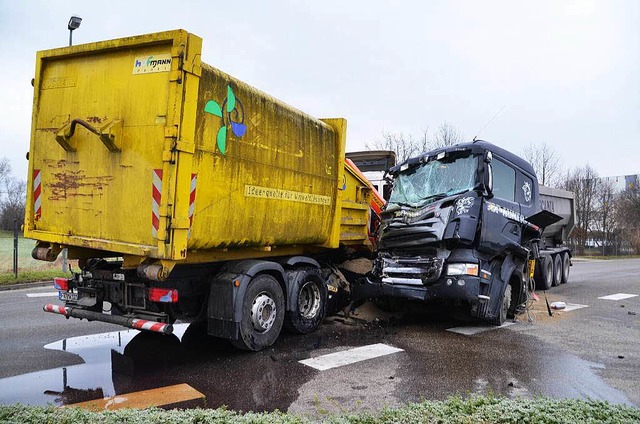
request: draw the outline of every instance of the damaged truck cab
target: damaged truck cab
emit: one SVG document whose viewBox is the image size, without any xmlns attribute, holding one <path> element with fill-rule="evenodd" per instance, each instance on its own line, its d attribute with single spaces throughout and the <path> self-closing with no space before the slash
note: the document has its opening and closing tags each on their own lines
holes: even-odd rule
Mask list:
<svg viewBox="0 0 640 424">
<path fill-rule="evenodd" d="M 470 305 L 471 315 L 499 326 L 519 311 L 526 301 L 528 289 L 533 282 L 535 261 L 539 256 L 540 227 L 556 221 L 558 217 L 548 211 L 540 212 L 538 183 L 534 170 L 530 164 L 517 156 L 488 142 L 476 141 L 424 153 L 390 169 L 394 185 L 386 210 L 382 214 L 378 253 L 371 275 L 354 288 L 356 297 L 390 297 L 429 301 L 443 299 L 466 301 Z"/>
</svg>

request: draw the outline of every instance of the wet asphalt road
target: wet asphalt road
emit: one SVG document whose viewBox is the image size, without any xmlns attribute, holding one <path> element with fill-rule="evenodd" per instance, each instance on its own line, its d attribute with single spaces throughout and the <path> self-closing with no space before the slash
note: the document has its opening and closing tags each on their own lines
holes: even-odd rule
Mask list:
<svg viewBox="0 0 640 424">
<path fill-rule="evenodd" d="M 226 342 L 206 337 L 203 329 L 195 326 L 176 325 L 176 336 L 164 337 L 144 334 L 107 324 L 80 321 L 42 312 L 42 304 L 57 300 L 51 297 L 26 297 L 30 294 L 54 292 L 48 287 L 0 292 L 0 403 L 66 404 L 182 383 L 186 383 L 206 395 L 206 400 L 183 405 L 213 407 L 224 405 L 237 410 L 269 411 L 276 409 L 321 415 L 327 412 L 370 410 L 425 399 L 443 399 L 453 394 L 492 393 L 515 397 L 545 396 L 599 399 L 640 406 L 640 324 L 636 313 L 640 313 L 640 296 L 618 301 L 597 298 L 617 293 L 640 294 L 640 260 L 577 262 L 571 271 L 570 283 L 553 289 L 548 293 L 549 301 L 560 300 L 589 307 L 545 317 L 542 298 L 530 315 L 536 322 L 529 323 L 525 314 L 513 325 L 468 336 L 445 331 L 453 327 L 476 325 L 460 311 L 450 313 L 436 307 L 393 318 L 369 304 L 359 310 L 356 319 L 331 318 L 315 333 L 304 336 L 284 335 L 272 348 L 256 353 L 237 352 Z M 324 371 L 319 371 L 297 362 L 308 358 L 380 342 L 404 351 Z"/>
</svg>

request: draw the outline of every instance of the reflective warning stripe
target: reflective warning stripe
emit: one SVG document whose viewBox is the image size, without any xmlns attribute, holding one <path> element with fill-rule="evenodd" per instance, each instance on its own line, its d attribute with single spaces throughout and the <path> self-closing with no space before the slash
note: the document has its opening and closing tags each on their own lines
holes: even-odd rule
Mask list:
<svg viewBox="0 0 640 424">
<path fill-rule="evenodd" d="M 138 319 L 134 319 L 132 322 L 132 327 L 136 329 L 143 330 L 158 332 L 164 332 L 165 327 L 169 324 L 155 322 L 151 321 Z"/>
<path fill-rule="evenodd" d="M 193 221 L 194 209 L 195 204 L 196 192 L 197 174 L 191 174 L 190 194 L 189 213 L 189 219 L 190 223 L 189 226 L 188 237 L 192 236 L 191 235 L 191 229 Z"/>
<path fill-rule="evenodd" d="M 55 313 L 67 316 L 68 312 L 68 308 L 62 305 L 46 304 L 43 308 L 44 311 L 47 312 Z"/>
<path fill-rule="evenodd" d="M 33 177 L 34 203 L 34 210 L 35 220 L 37 221 L 41 216 L 41 170 L 35 168 Z"/>
<path fill-rule="evenodd" d="M 162 169 L 154 169 L 152 173 L 152 234 L 155 239 L 158 235 L 159 225 L 159 218 L 160 220 L 159 208 L 161 203 L 162 191 L 162 179 L 163 173 Z"/>
</svg>

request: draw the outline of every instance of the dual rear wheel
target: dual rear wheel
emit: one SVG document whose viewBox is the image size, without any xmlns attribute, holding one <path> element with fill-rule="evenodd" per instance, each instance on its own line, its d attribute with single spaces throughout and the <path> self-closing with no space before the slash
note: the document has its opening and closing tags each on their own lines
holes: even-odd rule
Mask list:
<svg viewBox="0 0 640 424">
<path fill-rule="evenodd" d="M 230 341 L 236 348 L 252 351 L 259 351 L 274 344 L 280 334 L 283 327 L 289 331 L 300 334 L 306 334 L 316 330 L 324 318 L 326 313 L 328 292 L 320 273 L 317 269 L 306 268 L 287 272 L 288 283 L 292 289 L 290 302 L 291 310 L 286 310 L 285 298 L 282 286 L 274 276 L 267 274 L 259 274 L 252 279 L 247 288 L 243 302 L 239 339 Z"/>
</svg>

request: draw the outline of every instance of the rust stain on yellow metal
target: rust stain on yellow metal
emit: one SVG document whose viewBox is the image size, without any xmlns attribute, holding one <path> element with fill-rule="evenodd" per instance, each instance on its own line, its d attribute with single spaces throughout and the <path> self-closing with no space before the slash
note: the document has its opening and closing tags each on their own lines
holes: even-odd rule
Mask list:
<svg viewBox="0 0 640 424">
<path fill-rule="evenodd" d="M 203 262 L 228 258 L 269 256 L 276 252 L 306 253 L 347 244 L 367 244 L 368 198 L 362 180 L 344 167 L 347 122 L 343 119 L 316 119 L 200 61 L 202 39 L 183 30 L 178 30 L 38 52 L 37 57 L 25 236 L 49 243 L 117 253 L 124 256 L 155 258 L 164 262 Z M 71 121 L 80 120 L 87 124 L 70 133 Z M 42 182 L 39 189 L 34 185 L 37 173 Z M 37 215 L 34 206 L 37 199 L 42 214 Z M 140 259 L 131 259 L 127 263 L 140 263 Z"/>
<path fill-rule="evenodd" d="M 185 383 L 175 385 L 125 394 L 122 394 L 100 399 L 67 405 L 65 407 L 76 407 L 94 411 L 113 410 L 128 408 L 140 409 L 170 405 L 182 402 L 206 398 L 203 394 L 187 384 Z"/>
</svg>

